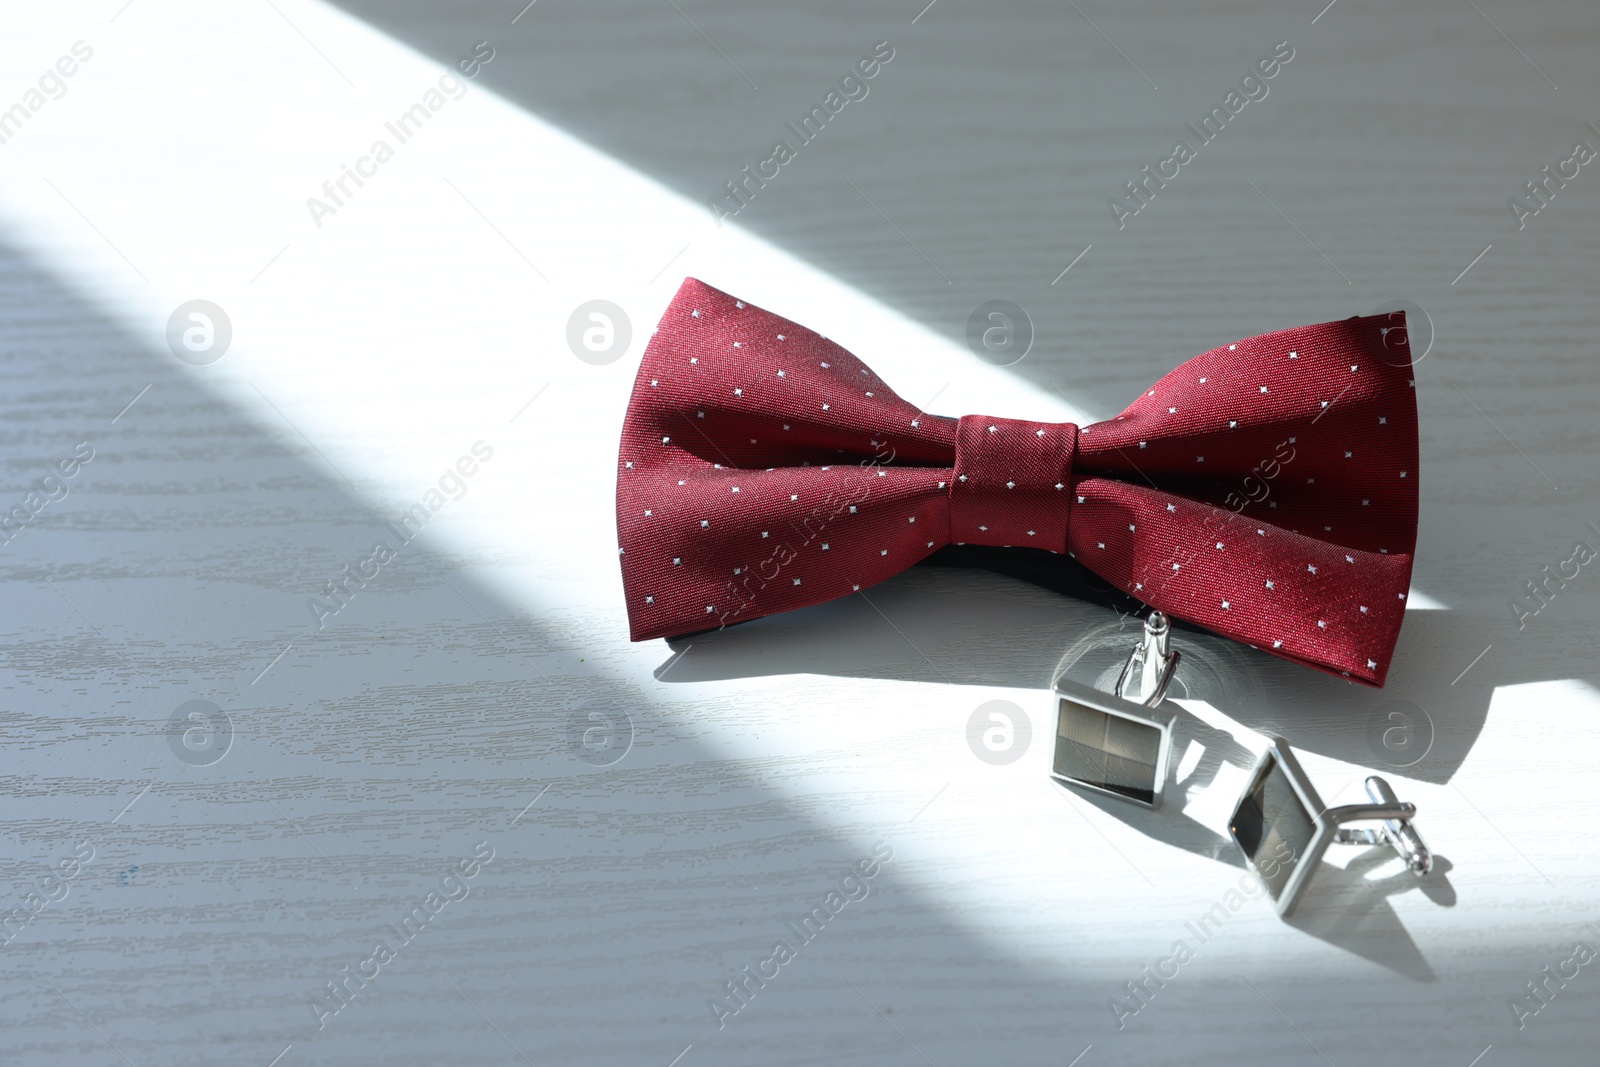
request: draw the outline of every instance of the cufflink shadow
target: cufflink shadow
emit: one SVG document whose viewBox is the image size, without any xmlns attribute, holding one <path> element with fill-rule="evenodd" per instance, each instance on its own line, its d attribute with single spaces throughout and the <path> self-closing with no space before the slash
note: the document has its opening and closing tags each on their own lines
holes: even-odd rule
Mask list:
<svg viewBox="0 0 1600 1067">
<path fill-rule="evenodd" d="M 1422 878 L 1403 868 L 1376 880 L 1367 875 L 1397 857 L 1387 845 L 1367 849 L 1343 869 L 1323 861 L 1292 915 L 1285 920 L 1290 926 L 1414 981 L 1433 982 L 1438 977 L 1390 904 L 1390 898 L 1417 890 L 1439 907 L 1454 907 L 1457 893 L 1447 876 L 1453 865 L 1446 858 L 1435 854 L 1433 871 Z"/>
<path fill-rule="evenodd" d="M 1170 803 L 1157 810 L 1146 809 L 1102 794 L 1076 788 L 1065 783 L 1055 782 L 1055 786 L 1068 794 L 1073 801 L 1085 801 L 1155 841 L 1240 869 L 1248 869 L 1233 842 L 1193 819 L 1183 815 L 1183 809 Z"/>
</svg>

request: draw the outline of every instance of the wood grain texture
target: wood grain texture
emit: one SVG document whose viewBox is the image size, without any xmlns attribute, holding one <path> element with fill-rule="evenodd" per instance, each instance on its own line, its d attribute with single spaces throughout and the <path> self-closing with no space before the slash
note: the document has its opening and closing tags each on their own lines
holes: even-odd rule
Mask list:
<svg viewBox="0 0 1600 1067">
<path fill-rule="evenodd" d="M 256 8 L 121 2 L 10 15 L 0 52 L 22 88 L 81 37 L 96 53 L 0 152 L 0 508 L 16 504 L 83 441 L 95 456 L 0 552 L 0 796 L 0 964 L 5 1064 L 803 1064 L 1589 1063 L 1600 1028 L 1600 963 L 1585 966 L 1520 1030 L 1507 1003 L 1584 941 L 1597 950 L 1595 574 L 1586 569 L 1520 630 L 1508 603 L 1599 526 L 1595 171 L 1587 166 L 1520 232 L 1505 202 L 1583 139 L 1600 148 L 1596 13 L 1582 5 L 1206 5 L 718 4 L 286 3 Z M 987 405 L 1019 417 L 1107 417 L 1177 361 L 1229 339 L 1414 301 L 1431 317 L 1435 344 L 1416 370 L 1424 453 L 1415 594 L 1387 689 L 1356 688 L 1190 630 L 1181 693 L 1210 749 L 1189 804 L 1147 814 L 1063 791 L 1046 777 L 1050 678 L 1066 659 L 1089 681 L 1134 629 L 1073 571 L 922 567 L 854 598 L 684 642 L 628 644 L 611 526 L 616 432 L 644 337 L 686 272 L 845 342 L 907 397 L 950 415 Z M 1329 803 L 1352 802 L 1373 767 L 1416 804 L 1441 868 L 1427 883 L 1363 854 L 1326 864 L 1294 923 L 1231 897 L 1245 872 L 1219 832 L 1259 733 L 1289 737 Z M 704 204 L 882 39 L 896 56 L 730 225 L 718 228 Z M 1105 203 L 1284 38 L 1296 57 L 1120 231 Z M 319 227 L 304 205 L 481 39 L 496 58 Z M 481 440 L 494 454 L 320 630 L 308 605 Z M 967 315 L 995 297 L 1023 305 L 1037 335 L 1025 360 L 999 371 L 965 351 Z M 171 309 L 200 296 L 231 314 L 235 348 L 209 368 L 179 363 L 162 337 Z M 635 342 L 618 363 L 591 368 L 567 350 L 568 315 L 596 296 L 624 306 Z M 1021 760 L 990 767 L 969 748 L 969 719 L 994 698 L 1016 702 L 1034 731 Z M 169 720 L 189 700 L 218 704 L 232 735 L 216 762 L 179 758 Z M 1426 758 L 1389 769 L 1368 728 L 1397 706 L 1432 723 Z M 481 842 L 494 856 L 405 944 L 392 930 Z M 894 858 L 808 942 L 792 933 L 882 841 Z M 1194 954 L 1121 1029 L 1109 1005 L 1184 939 Z M 782 940 L 796 953 L 721 1026 L 709 1004 Z M 320 1025 L 311 1003 L 381 940 L 396 956 Z M 627 754 L 609 764 L 581 739 L 608 721 Z M 1189 927 L 1220 906 L 1226 918 L 1203 944 Z M 59 862 L 93 849 L 72 880 L 48 881 Z"/>
</svg>

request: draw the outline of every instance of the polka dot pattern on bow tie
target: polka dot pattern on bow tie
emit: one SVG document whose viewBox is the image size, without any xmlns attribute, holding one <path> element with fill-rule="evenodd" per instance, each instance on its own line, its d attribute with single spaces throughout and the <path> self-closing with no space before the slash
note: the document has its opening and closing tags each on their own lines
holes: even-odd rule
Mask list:
<svg viewBox="0 0 1600 1067">
<path fill-rule="evenodd" d="M 624 426 L 618 463 L 617 513 L 625 596 L 634 640 L 680 635 L 824 602 L 881 582 L 951 542 L 1034 548 L 1069 555 L 1149 605 L 1280 656 L 1373 685 L 1385 678 L 1403 615 L 1417 524 L 1417 421 L 1410 370 L 1378 333 L 1387 320 L 1360 317 L 1249 338 L 1196 355 L 1146 390 L 1117 418 L 1085 427 L 977 416 L 956 419 L 925 413 L 902 399 L 840 344 L 689 278 L 663 316 L 641 364 Z"/>
</svg>

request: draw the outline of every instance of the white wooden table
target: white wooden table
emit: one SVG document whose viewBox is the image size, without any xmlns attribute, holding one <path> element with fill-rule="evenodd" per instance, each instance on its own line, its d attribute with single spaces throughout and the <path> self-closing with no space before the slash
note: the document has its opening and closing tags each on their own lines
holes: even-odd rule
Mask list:
<svg viewBox="0 0 1600 1067">
<path fill-rule="evenodd" d="M 1591 1063 L 1600 1028 L 1600 961 L 1580 966 L 1520 1028 L 1510 1003 L 1585 944 L 1600 952 L 1594 571 L 1587 567 L 1520 629 L 1510 602 L 1598 532 L 1596 166 L 1583 166 L 1520 231 L 1506 200 L 1600 134 L 1593 6 L 1472 2 L 1197 5 L 818 4 L 470 2 L 98 0 L 5 12 L 0 130 L 0 505 L 25 515 L 0 551 L 4 811 L 0 818 L 0 1060 L 7 1064 L 786 1064 Z M 616 434 L 644 339 L 685 273 L 827 333 L 932 411 L 1104 419 L 1177 361 L 1234 338 L 1410 301 L 1432 320 L 1434 344 L 1417 368 L 1424 510 L 1410 610 L 1386 689 L 1359 688 L 1187 631 L 1184 700 L 1225 759 L 1183 809 L 1147 815 L 1064 791 L 1047 778 L 1050 677 L 1077 644 L 1091 680 L 1135 625 L 1102 605 L 976 568 L 917 568 L 872 593 L 681 644 L 627 642 L 611 517 Z M 1218 833 L 1263 732 L 1287 735 L 1330 803 L 1353 801 L 1374 767 L 1416 804 L 1440 868 L 1426 883 L 1360 849 L 1329 864 L 1292 924 L 1257 899 L 1229 907 L 1244 871 Z M 882 40 L 895 56 L 736 217 L 717 227 L 706 204 Z M 1295 57 L 1120 231 L 1106 204 L 1284 39 Z M 967 350 L 967 315 L 991 298 L 1019 303 L 1036 332 L 1028 357 L 1002 370 Z M 594 367 L 568 349 L 568 317 L 593 298 L 624 309 L 633 340 L 617 361 Z M 232 340 L 214 363 L 181 362 L 166 340 L 173 310 L 201 298 L 223 309 Z M 419 502 L 428 522 L 334 612 L 307 606 Z M 1004 766 L 976 758 L 967 722 L 992 699 L 1023 709 L 1032 743 Z M 1183 938 L 1194 955 L 1134 1013 L 1111 1008 Z M 1372 740 L 1392 710 L 1420 724 L 1421 761 Z M 328 213 L 307 208 L 348 166 L 366 169 Z M 438 100 L 403 143 L 384 124 Z M 1188 927 L 1219 904 L 1228 917 L 1202 945 Z M 469 80 L 455 66 L 481 42 L 494 54 Z M 734 1002 L 724 984 L 773 965 Z"/>
</svg>

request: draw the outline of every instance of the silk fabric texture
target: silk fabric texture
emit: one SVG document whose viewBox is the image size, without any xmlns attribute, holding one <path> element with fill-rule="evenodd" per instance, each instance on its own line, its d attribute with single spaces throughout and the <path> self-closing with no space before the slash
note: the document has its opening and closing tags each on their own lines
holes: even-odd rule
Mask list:
<svg viewBox="0 0 1600 1067">
<path fill-rule="evenodd" d="M 684 281 L 647 346 L 624 421 L 618 462 L 617 521 L 624 592 L 633 641 L 685 635 L 849 596 L 897 574 L 949 543 L 1066 551 L 1109 583 L 1157 609 L 1278 656 L 1367 684 L 1383 685 L 1404 614 L 1417 528 L 1418 415 L 1403 315 L 1359 317 L 1270 333 L 1214 348 L 1176 367 L 1113 419 L 1089 425 L 926 414 L 899 397 L 865 363 L 823 336 L 691 278 Z"/>
</svg>

